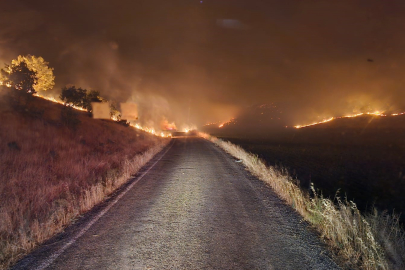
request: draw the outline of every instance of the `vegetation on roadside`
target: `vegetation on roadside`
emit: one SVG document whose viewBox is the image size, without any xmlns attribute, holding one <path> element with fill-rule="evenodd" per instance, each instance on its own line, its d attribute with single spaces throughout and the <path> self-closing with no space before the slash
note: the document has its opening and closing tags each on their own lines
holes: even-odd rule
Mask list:
<svg viewBox="0 0 405 270">
<path fill-rule="evenodd" d="M 92 112 L 92 107 L 91 103 L 94 102 L 101 102 L 106 101 L 105 99 L 101 97 L 99 92 L 95 90 L 92 90 L 88 91 L 85 89 L 80 88 L 76 88 L 76 86 L 65 86 L 67 87 L 63 87 L 61 93 L 59 97 L 66 105 L 79 107 L 85 109 L 89 112 Z"/>
<path fill-rule="evenodd" d="M 311 127 L 300 129 L 285 129 L 281 132 L 269 132 L 258 135 L 246 132 L 237 136 L 229 132 L 216 135 L 220 138 L 240 146 L 247 151 L 256 154 L 270 166 L 281 166 L 287 169 L 292 177 L 299 179 L 299 184 L 302 189 L 310 190 L 310 183 L 321 189 L 324 196 L 333 198 L 338 188 L 341 195 L 355 201 L 360 211 L 367 212 L 374 207 L 381 210 L 386 209 L 390 212 L 402 213 L 400 222 L 405 225 L 405 200 L 403 199 L 405 191 L 405 139 L 405 115 L 391 117 L 378 117 L 366 116 L 359 118 L 341 119 L 322 127 Z M 339 125 L 340 121 L 349 127 Z"/>
<path fill-rule="evenodd" d="M 128 180 L 131 175 L 135 173 L 169 141 L 166 139 L 160 138 L 132 128 L 119 125 L 109 120 L 96 120 L 89 117 L 87 113 L 75 110 L 65 111 L 66 106 L 50 102 L 31 95 L 30 109 L 16 110 L 9 101 L 8 96 L 18 90 L 4 87 L 0 92 L 0 179 L 0 269 L 6 268 L 40 243 L 59 232 L 81 214 L 104 199 L 118 187 Z M 70 123 L 75 118 L 80 124 Z M 74 117 L 68 114 L 74 112 Z"/>
<path fill-rule="evenodd" d="M 252 174 L 269 184 L 281 198 L 298 212 L 319 231 L 322 237 L 329 245 L 334 253 L 345 260 L 345 267 L 361 269 L 405 269 L 405 233 L 398 220 L 398 216 L 389 215 L 385 212 L 380 213 L 376 210 L 372 213 L 364 215 L 358 210 L 354 202 L 343 200 L 337 196 L 333 200 L 325 198 L 312 187 L 312 194 L 305 192 L 298 186 L 287 172 L 265 164 L 258 156 L 247 152 L 240 147 L 229 142 L 224 141 L 206 134 L 200 134 L 205 138 L 210 140 L 235 157 L 242 160 L 244 164 Z"/>
</svg>

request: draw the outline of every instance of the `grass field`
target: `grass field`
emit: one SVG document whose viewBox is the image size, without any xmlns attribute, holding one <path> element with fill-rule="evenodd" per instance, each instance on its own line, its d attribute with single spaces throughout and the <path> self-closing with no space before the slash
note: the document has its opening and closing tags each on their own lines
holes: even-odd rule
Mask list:
<svg viewBox="0 0 405 270">
<path fill-rule="evenodd" d="M 374 208 L 372 212 L 362 213 L 354 202 L 346 200 L 340 197 L 326 198 L 313 189 L 312 184 L 310 190 L 304 189 L 297 184 L 297 179 L 292 178 L 288 171 L 280 167 L 269 165 L 255 154 L 250 153 L 238 145 L 201 133 L 202 137 L 210 140 L 242 162 L 250 172 L 266 183 L 289 205 L 293 208 L 320 233 L 320 237 L 324 239 L 340 265 L 345 269 L 405 269 L 405 232 L 399 221 L 398 216 L 380 212 Z"/>
<path fill-rule="evenodd" d="M 302 187 L 308 190 L 310 181 L 322 191 L 325 196 L 333 197 L 338 189 L 341 197 L 347 196 L 350 200 L 355 200 L 361 210 L 370 209 L 374 206 L 380 209 L 386 209 L 404 212 L 405 204 L 403 197 L 405 190 L 405 182 L 403 170 L 405 166 L 405 155 L 399 148 L 391 149 L 381 146 L 355 146 L 323 145 L 299 143 L 275 143 L 271 141 L 224 138 L 242 147 L 248 151 L 257 154 L 269 165 L 287 168 L 291 175 L 299 180 Z"/>
<path fill-rule="evenodd" d="M 274 132 L 268 131 L 261 133 L 247 132 L 221 131 L 214 135 L 238 145 L 248 151 L 256 154 L 269 165 L 287 169 L 290 175 L 298 180 L 302 188 L 308 190 L 311 181 L 325 196 L 333 198 L 338 190 L 340 197 L 354 200 L 362 211 L 371 210 L 374 206 L 380 210 L 385 210 L 405 213 L 405 201 L 402 196 L 405 192 L 405 139 L 405 116 L 399 116 L 389 119 L 366 117 L 362 119 L 345 119 L 314 127 L 299 129 L 292 128 Z M 401 221 L 405 222 L 405 215 L 401 215 Z"/>
<path fill-rule="evenodd" d="M 169 139 L 163 139 L 111 121 L 92 119 L 86 112 L 70 111 L 68 116 L 60 117 L 64 106 L 34 97 L 29 104 L 16 108 L 4 94 L 0 99 L 0 251 L 0 269 L 4 269 L 42 242 L 60 231 L 77 217 L 104 199 L 136 172 L 167 143 Z"/>
</svg>

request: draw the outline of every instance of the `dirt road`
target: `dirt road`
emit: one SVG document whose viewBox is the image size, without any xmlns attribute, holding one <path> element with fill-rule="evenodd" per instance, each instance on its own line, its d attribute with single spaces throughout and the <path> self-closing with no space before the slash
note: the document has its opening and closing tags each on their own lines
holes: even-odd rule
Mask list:
<svg viewBox="0 0 405 270">
<path fill-rule="evenodd" d="M 65 233 L 53 239 L 19 262 L 13 269 L 338 269 L 316 236 L 292 209 L 281 202 L 270 188 L 249 174 L 242 165 L 211 143 L 199 138 L 174 138 L 170 146 L 159 155 L 122 190 L 106 203 L 89 213 L 76 224 L 67 229 Z"/>
</svg>

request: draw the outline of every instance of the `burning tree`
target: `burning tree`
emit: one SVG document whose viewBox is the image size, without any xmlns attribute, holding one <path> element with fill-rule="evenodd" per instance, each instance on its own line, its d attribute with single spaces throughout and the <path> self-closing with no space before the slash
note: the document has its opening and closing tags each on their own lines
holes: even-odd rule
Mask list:
<svg viewBox="0 0 405 270">
<path fill-rule="evenodd" d="M 53 88 L 55 83 L 54 82 L 55 77 L 53 74 L 53 68 L 48 67 L 49 63 L 45 61 L 42 57 L 38 57 L 30 55 L 23 56 L 19 55 L 16 60 L 12 60 L 12 65 L 18 65 L 22 63 L 26 63 L 28 69 L 36 73 L 36 82 L 33 87 L 36 92 L 49 90 Z"/>
<path fill-rule="evenodd" d="M 53 74 L 53 69 L 48 67 L 49 63 L 45 61 L 42 57 L 37 57 L 29 55 L 25 56 L 19 55 L 16 60 L 12 60 L 11 65 L 6 65 L 4 69 L 1 70 L 0 80 L 0 84 L 20 90 L 26 93 L 34 94 L 38 91 L 43 91 L 48 90 L 53 88 L 55 78 Z"/>
<path fill-rule="evenodd" d="M 23 92 L 32 94 L 36 92 L 34 86 L 37 82 L 37 73 L 34 71 L 29 69 L 25 61 L 17 64 L 6 65 L 4 69 L 1 70 L 2 75 L 3 79 L 2 80 L 2 84 L 12 87 Z"/>
</svg>

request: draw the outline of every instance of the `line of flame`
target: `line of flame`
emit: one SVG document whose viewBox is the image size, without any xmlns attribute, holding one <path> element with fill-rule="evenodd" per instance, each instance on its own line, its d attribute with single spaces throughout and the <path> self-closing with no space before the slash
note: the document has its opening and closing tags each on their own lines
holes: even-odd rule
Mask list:
<svg viewBox="0 0 405 270">
<path fill-rule="evenodd" d="M 303 125 L 297 125 L 293 127 L 297 129 L 298 129 L 312 126 L 325 123 L 330 122 L 336 119 L 348 118 L 352 118 L 357 117 L 364 115 L 371 115 L 383 117 L 389 116 L 379 111 L 377 111 L 375 112 L 359 113 L 357 114 L 341 116 L 342 117 L 333 117 L 309 124 Z M 403 113 L 395 113 L 388 115 L 391 116 L 405 115 L 405 112 L 401 112 Z"/>
<path fill-rule="evenodd" d="M 163 138 L 171 137 L 171 133 L 158 132 L 153 129 L 154 128 L 142 127 L 142 126 L 138 124 L 134 124 L 130 123 L 130 126 L 148 133 L 152 134 L 156 136 L 165 137 Z M 48 97 L 40 95 L 37 93 L 35 93 L 34 96 L 56 103 L 60 104 L 65 105 L 63 101 L 59 100 L 56 99 L 52 97 Z M 82 111 L 87 111 L 87 110 L 81 107 L 75 106 L 73 106 L 74 109 Z M 115 117 L 110 118 L 115 121 L 119 120 Z"/>
<path fill-rule="evenodd" d="M 230 120 L 223 122 L 213 122 L 205 124 L 204 126 L 208 126 L 215 125 L 219 127 L 220 128 L 224 127 L 223 126 L 232 122 L 236 119 L 235 118 L 231 118 Z"/>
<path fill-rule="evenodd" d="M 34 93 L 36 94 L 32 94 L 35 96 L 49 101 L 63 105 L 65 105 L 65 103 L 63 101 L 55 99 L 54 97 L 50 97 L 39 95 L 38 93 Z M 81 107 L 77 106 L 73 106 L 71 107 L 77 110 L 83 111 L 87 111 L 87 110 Z"/>
</svg>

